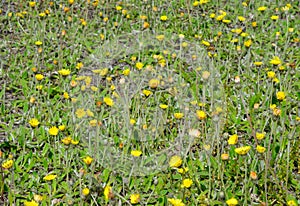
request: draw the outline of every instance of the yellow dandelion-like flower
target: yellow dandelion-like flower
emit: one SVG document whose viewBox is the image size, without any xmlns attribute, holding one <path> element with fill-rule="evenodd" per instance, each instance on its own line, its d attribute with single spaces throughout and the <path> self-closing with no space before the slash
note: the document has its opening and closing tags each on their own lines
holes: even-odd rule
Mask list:
<svg viewBox="0 0 300 206">
<path fill-rule="evenodd" d="M 244 42 L 245 47 L 250 47 L 252 43 L 252 40 L 250 39 Z"/>
<path fill-rule="evenodd" d="M 68 145 L 71 143 L 72 139 L 69 135 L 68 137 L 65 137 L 65 138 L 61 140 L 63 144 Z"/>
<path fill-rule="evenodd" d="M 174 113 L 174 117 L 177 119 L 179 119 L 183 118 L 184 114 L 182 113 Z"/>
<path fill-rule="evenodd" d="M 138 70 L 141 70 L 144 66 L 144 64 L 140 62 L 137 62 L 136 65 L 135 65 Z"/>
<path fill-rule="evenodd" d="M 58 135 L 59 129 L 55 126 L 54 126 L 50 128 L 48 132 L 49 132 L 50 135 L 54 136 Z"/>
<path fill-rule="evenodd" d="M 281 61 L 279 57 L 278 56 L 274 56 L 273 59 L 270 60 L 270 64 L 277 65 L 281 64 Z"/>
<path fill-rule="evenodd" d="M 259 141 L 260 140 L 264 139 L 265 135 L 265 133 L 258 133 L 257 131 L 256 136 L 256 137 Z"/>
<path fill-rule="evenodd" d="M 36 201 L 32 200 L 33 201 L 24 201 L 24 206 L 38 206 L 38 203 Z"/>
<path fill-rule="evenodd" d="M 267 72 L 268 79 L 269 78 L 271 79 L 275 78 L 276 75 L 274 71 L 271 71 Z"/>
<path fill-rule="evenodd" d="M 288 206 L 297 206 L 297 203 L 293 200 L 289 200 L 287 203 Z"/>
<path fill-rule="evenodd" d="M 43 44 L 43 42 L 41 41 L 37 41 L 36 40 L 35 45 L 39 46 Z"/>
<path fill-rule="evenodd" d="M 130 197 L 130 203 L 132 204 L 136 204 L 140 202 L 140 194 L 132 194 Z"/>
<path fill-rule="evenodd" d="M 84 158 L 83 159 L 84 163 L 88 165 L 89 165 L 93 162 L 93 158 L 89 156 L 88 156 Z"/>
<path fill-rule="evenodd" d="M 184 179 L 181 186 L 183 188 L 187 188 L 191 187 L 191 186 L 193 183 L 194 182 L 190 179 Z"/>
<path fill-rule="evenodd" d="M 94 117 L 94 113 L 89 109 L 87 109 L 86 112 L 87 116 L 92 117 Z"/>
<path fill-rule="evenodd" d="M 163 109 L 169 108 L 168 107 L 168 105 L 164 104 L 160 104 L 159 107 Z"/>
<path fill-rule="evenodd" d="M 190 170 L 186 167 L 182 168 L 179 168 L 177 171 L 181 174 L 183 174 L 189 171 Z"/>
<path fill-rule="evenodd" d="M 2 163 L 2 168 L 7 169 L 11 168 L 13 165 L 14 161 L 10 159 L 11 160 L 7 160 Z"/>
<path fill-rule="evenodd" d="M 238 135 L 236 134 L 234 134 L 230 136 L 228 140 L 228 144 L 230 145 L 233 145 L 237 144 L 238 140 Z"/>
<path fill-rule="evenodd" d="M 203 40 L 202 41 L 201 43 L 206 46 L 209 47 L 210 45 L 211 44 L 207 41 Z"/>
<path fill-rule="evenodd" d="M 156 39 L 160 41 L 164 40 L 164 35 L 158 35 L 157 34 Z"/>
<path fill-rule="evenodd" d="M 36 74 L 35 77 L 39 82 L 41 80 L 45 77 L 41 74 Z"/>
<path fill-rule="evenodd" d="M 71 144 L 75 145 L 79 144 L 79 140 L 73 140 L 72 138 L 71 143 Z"/>
<path fill-rule="evenodd" d="M 172 167 L 173 167 L 177 168 L 181 166 L 182 162 L 182 158 L 180 156 L 174 155 L 176 156 L 172 156 L 169 162 L 169 166 Z"/>
<path fill-rule="evenodd" d="M 264 63 L 262 62 L 254 62 L 254 65 L 259 66 L 260 66 Z"/>
<path fill-rule="evenodd" d="M 229 159 L 229 154 L 228 153 L 225 153 L 221 154 L 221 159 L 224 160 L 224 161 Z"/>
<path fill-rule="evenodd" d="M 185 205 L 182 201 L 181 199 L 169 198 L 168 197 L 168 202 L 173 206 L 185 206 Z"/>
<path fill-rule="evenodd" d="M 136 121 L 135 119 L 130 119 L 130 124 L 133 125 L 137 122 Z"/>
<path fill-rule="evenodd" d="M 279 16 L 273 15 L 270 17 L 272 20 L 278 20 L 279 18 Z"/>
<path fill-rule="evenodd" d="M 29 124 L 33 127 L 37 127 L 40 123 L 36 118 L 32 118 L 31 120 L 30 118 Z"/>
<path fill-rule="evenodd" d="M 242 147 L 237 148 L 234 150 L 237 154 L 241 155 L 244 155 L 248 153 L 251 148 L 250 146 L 244 146 Z"/>
<path fill-rule="evenodd" d="M 113 106 L 114 104 L 114 103 L 113 99 L 112 99 L 108 97 L 104 97 L 103 102 L 104 100 L 104 103 L 108 106 Z"/>
<path fill-rule="evenodd" d="M 34 6 L 35 8 L 36 2 L 32 1 L 31 1 L 29 2 L 29 6 L 33 8 Z"/>
<path fill-rule="evenodd" d="M 227 199 L 226 204 L 229 206 L 234 206 L 238 204 L 238 200 L 236 198 L 232 198 L 228 200 Z"/>
<path fill-rule="evenodd" d="M 285 97 L 286 97 L 284 92 L 282 91 L 280 91 L 276 93 L 276 95 L 277 99 L 281 101 L 285 99 Z"/>
<path fill-rule="evenodd" d="M 264 153 L 266 149 L 265 147 L 259 145 L 258 144 L 256 148 L 257 152 L 262 153 Z"/>
<path fill-rule="evenodd" d="M 82 190 L 82 194 L 85 196 L 87 196 L 90 192 L 89 188 L 85 188 Z"/>
<path fill-rule="evenodd" d="M 168 17 L 164 15 L 160 17 L 160 20 L 163 21 L 167 21 Z"/>
<path fill-rule="evenodd" d="M 147 97 L 151 95 L 153 93 L 149 90 L 143 90 L 142 93 Z"/>
<path fill-rule="evenodd" d="M 158 79 L 151 79 L 149 82 L 149 87 L 153 89 L 157 88 L 160 82 Z"/>
<path fill-rule="evenodd" d="M 81 108 L 80 108 L 78 109 L 77 109 L 75 113 L 78 119 L 79 118 L 83 118 L 86 114 L 85 110 Z"/>
<path fill-rule="evenodd" d="M 50 175 L 47 175 L 42 179 L 48 181 L 54 180 L 57 176 L 58 175 L 48 174 Z"/>
<path fill-rule="evenodd" d="M 59 74 L 63 76 L 67 76 L 72 72 L 68 69 L 62 69 L 58 71 Z"/>
<path fill-rule="evenodd" d="M 197 117 L 199 120 L 203 120 L 206 119 L 207 116 L 205 112 L 201 110 L 197 110 L 196 113 Z"/>
<path fill-rule="evenodd" d="M 122 72 L 124 76 L 128 76 L 130 73 L 130 69 L 128 68 L 126 69 Z"/>
<path fill-rule="evenodd" d="M 106 200 L 108 200 L 113 197 L 112 187 L 110 185 L 106 185 L 104 189 L 104 195 Z"/>
<path fill-rule="evenodd" d="M 264 11 L 268 8 L 264 6 L 260 7 L 256 10 L 260 11 Z"/>
<path fill-rule="evenodd" d="M 238 20 L 242 22 L 243 22 L 247 19 L 246 18 L 242 16 L 238 16 Z"/>
<path fill-rule="evenodd" d="M 142 153 L 142 151 L 138 150 L 132 150 L 131 153 L 132 156 L 139 157 Z"/>
</svg>

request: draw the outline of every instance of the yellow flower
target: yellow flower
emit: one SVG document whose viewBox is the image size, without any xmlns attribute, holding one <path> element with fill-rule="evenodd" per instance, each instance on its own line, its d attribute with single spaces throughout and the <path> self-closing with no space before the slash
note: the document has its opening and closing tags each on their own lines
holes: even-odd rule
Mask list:
<svg viewBox="0 0 300 206">
<path fill-rule="evenodd" d="M 64 131 L 66 127 L 65 125 L 61 125 L 58 127 L 60 131 Z"/>
<path fill-rule="evenodd" d="M 251 23 L 252 27 L 256 27 L 257 26 L 257 22 L 253 22 Z"/>
<path fill-rule="evenodd" d="M 254 65 L 259 66 L 260 66 L 264 63 L 262 62 L 254 62 Z"/>
<path fill-rule="evenodd" d="M 138 150 L 132 150 L 131 153 L 132 156 L 139 157 L 142 153 L 142 151 Z"/>
<path fill-rule="evenodd" d="M 273 114 L 276 116 L 282 115 L 281 114 L 281 109 L 276 108 L 273 110 Z"/>
<path fill-rule="evenodd" d="M 148 90 L 143 90 L 142 93 L 147 97 L 152 94 L 152 92 Z"/>
<path fill-rule="evenodd" d="M 87 196 L 90 192 L 89 188 L 85 188 L 82 190 L 82 194 L 85 196 Z"/>
<path fill-rule="evenodd" d="M 231 20 L 223 19 L 222 21 L 223 23 L 227 23 L 227 24 L 231 22 Z"/>
<path fill-rule="evenodd" d="M 184 115 L 183 113 L 174 113 L 174 117 L 177 119 L 181 119 Z"/>
<path fill-rule="evenodd" d="M 130 73 L 130 69 L 128 68 L 124 70 L 123 73 L 124 76 L 128 76 Z"/>
<path fill-rule="evenodd" d="M 66 76 L 70 74 L 72 72 L 68 69 L 62 69 L 57 72 L 63 76 Z"/>
<path fill-rule="evenodd" d="M 59 130 L 56 126 L 54 126 L 49 129 L 49 134 L 53 136 L 56 136 L 58 134 Z"/>
<path fill-rule="evenodd" d="M 139 70 L 141 70 L 143 68 L 144 64 L 140 62 L 137 62 L 136 64 L 136 68 Z"/>
<path fill-rule="evenodd" d="M 77 109 L 75 113 L 78 119 L 79 118 L 83 118 L 86 114 L 85 110 L 80 108 L 78 109 Z"/>
<path fill-rule="evenodd" d="M 211 44 L 207 41 L 203 40 L 202 41 L 201 43 L 206 46 L 209 47 L 210 45 Z"/>
<path fill-rule="evenodd" d="M 269 78 L 273 79 L 275 76 L 276 75 L 274 71 L 271 71 L 267 72 L 268 79 Z"/>
<path fill-rule="evenodd" d="M 157 79 L 151 79 L 149 82 L 149 87 L 153 89 L 157 88 L 159 84 L 159 80 Z"/>
<path fill-rule="evenodd" d="M 107 185 L 106 185 L 104 189 L 104 195 L 106 200 L 108 200 L 113 197 L 112 188 L 111 186 Z"/>
<path fill-rule="evenodd" d="M 32 118 L 29 122 L 29 124 L 33 127 L 37 127 L 40 123 L 36 118 Z"/>
<path fill-rule="evenodd" d="M 38 14 L 40 15 L 38 16 L 42 17 L 46 16 L 46 13 L 42 12 Z"/>
<path fill-rule="evenodd" d="M 164 39 L 164 35 L 157 35 L 156 38 L 157 40 L 162 41 Z"/>
<path fill-rule="evenodd" d="M 264 11 L 268 8 L 264 6 L 260 7 L 256 10 L 260 11 Z"/>
<path fill-rule="evenodd" d="M 246 18 L 242 16 L 238 16 L 238 20 L 242 22 L 243 22 L 247 19 Z"/>
<path fill-rule="evenodd" d="M 76 145 L 79 143 L 79 140 L 73 140 L 72 138 L 71 143 L 71 144 Z"/>
<path fill-rule="evenodd" d="M 293 200 L 289 200 L 287 203 L 288 206 L 297 206 L 297 203 Z"/>
<path fill-rule="evenodd" d="M 10 159 L 11 160 L 7 160 L 2 163 L 2 168 L 7 169 L 11 168 L 13 165 L 14 161 Z"/>
<path fill-rule="evenodd" d="M 184 179 L 181 186 L 182 187 L 188 188 L 191 187 L 191 186 L 193 183 L 194 182 L 190 179 Z"/>
<path fill-rule="evenodd" d="M 30 201 L 24 201 L 24 206 L 38 206 L 38 203 L 36 201 L 32 200 L 33 201 L 28 202 Z"/>
<path fill-rule="evenodd" d="M 257 131 L 256 136 L 256 137 L 258 140 L 262 140 L 265 136 L 265 133 L 258 133 Z"/>
<path fill-rule="evenodd" d="M 39 46 L 43 44 L 41 41 L 37 41 L 36 40 L 35 45 Z"/>
<path fill-rule="evenodd" d="M 42 179 L 48 181 L 54 180 L 57 176 L 58 175 L 48 174 L 50 175 L 47 175 Z"/>
<path fill-rule="evenodd" d="M 107 106 L 113 106 L 114 105 L 114 101 L 110 98 L 108 97 L 104 97 L 103 101 L 104 101 Z"/>
<path fill-rule="evenodd" d="M 89 109 L 86 110 L 87 116 L 92 117 L 94 117 L 94 113 Z"/>
<path fill-rule="evenodd" d="M 182 201 L 181 199 L 169 198 L 168 199 L 168 203 L 169 201 L 171 205 L 174 206 L 185 206 L 185 205 Z"/>
<path fill-rule="evenodd" d="M 221 154 L 221 159 L 224 160 L 228 160 L 229 158 L 229 154 L 225 153 Z"/>
<path fill-rule="evenodd" d="M 63 144 L 68 145 L 71 143 L 72 139 L 69 135 L 68 137 L 65 137 L 65 138 L 61 140 Z"/>
<path fill-rule="evenodd" d="M 35 77 L 39 82 L 41 80 L 45 77 L 41 74 L 36 74 Z"/>
<path fill-rule="evenodd" d="M 80 69 L 84 66 L 82 62 L 79 62 L 78 64 L 77 62 L 76 69 Z"/>
<path fill-rule="evenodd" d="M 272 20 L 276 20 L 280 17 L 278 16 L 272 15 L 274 16 L 271 16 L 271 17 Z"/>
<path fill-rule="evenodd" d="M 130 119 L 130 124 L 133 125 L 137 122 L 136 121 L 135 119 Z"/>
<path fill-rule="evenodd" d="M 266 148 L 259 145 L 257 145 L 256 150 L 260 153 L 264 153 L 266 149 Z"/>
<path fill-rule="evenodd" d="M 234 198 L 232 198 L 228 200 L 227 199 L 226 204 L 229 206 L 234 206 L 238 204 L 238 200 Z"/>
<path fill-rule="evenodd" d="M 249 146 L 245 146 L 241 147 L 237 148 L 236 147 L 235 152 L 240 155 L 244 155 L 248 153 L 248 151 L 252 148 Z"/>
<path fill-rule="evenodd" d="M 116 6 L 116 10 L 118 11 L 122 10 L 122 7 L 120 6 Z"/>
<path fill-rule="evenodd" d="M 215 13 L 211 13 L 210 16 L 210 18 L 215 18 Z"/>
<path fill-rule="evenodd" d="M 228 144 L 230 145 L 234 145 L 237 144 L 238 140 L 238 135 L 236 134 L 232 135 L 231 135 L 228 140 Z"/>
<path fill-rule="evenodd" d="M 132 194 L 130 197 L 130 202 L 131 204 L 135 204 L 139 203 L 140 199 L 140 194 Z"/>
<path fill-rule="evenodd" d="M 186 173 L 186 171 L 187 173 L 189 169 L 186 167 L 182 168 L 179 168 L 177 171 L 182 174 Z"/>
<path fill-rule="evenodd" d="M 181 166 L 182 162 L 182 160 L 180 156 L 174 155 L 176 156 L 172 156 L 169 162 L 169 166 L 172 167 L 176 167 L 177 168 Z"/>
<path fill-rule="evenodd" d="M 163 21 L 167 21 L 168 17 L 164 15 L 160 17 L 160 20 Z"/>
<path fill-rule="evenodd" d="M 278 56 L 274 56 L 273 59 L 270 60 L 270 64 L 277 65 L 281 64 L 281 61 Z"/>
<path fill-rule="evenodd" d="M 164 104 L 160 104 L 159 107 L 163 109 L 169 108 L 168 107 L 168 105 Z"/>
<path fill-rule="evenodd" d="M 277 99 L 281 101 L 285 99 L 285 93 L 282 91 L 280 91 L 276 93 L 276 95 Z"/>
<path fill-rule="evenodd" d="M 196 113 L 196 114 L 199 120 L 202 120 L 206 119 L 206 113 L 205 112 L 201 110 L 197 110 Z"/>
<path fill-rule="evenodd" d="M 250 39 L 246 41 L 245 40 L 244 44 L 246 47 L 250 47 L 252 43 L 252 40 Z"/>
<path fill-rule="evenodd" d="M 29 3 L 30 8 L 31 7 L 35 7 L 36 3 L 37 2 L 31 1 Z"/>
<path fill-rule="evenodd" d="M 274 110 L 277 106 L 275 105 L 277 104 L 271 104 L 270 107 L 270 109 Z"/>
<path fill-rule="evenodd" d="M 92 162 L 93 160 L 94 159 L 89 156 L 85 156 L 87 157 L 83 158 L 84 163 L 88 165 L 90 165 Z"/>
<path fill-rule="evenodd" d="M 89 125 L 94 127 L 97 126 L 97 120 L 95 118 L 94 120 L 90 120 L 89 124 L 91 124 Z"/>
</svg>

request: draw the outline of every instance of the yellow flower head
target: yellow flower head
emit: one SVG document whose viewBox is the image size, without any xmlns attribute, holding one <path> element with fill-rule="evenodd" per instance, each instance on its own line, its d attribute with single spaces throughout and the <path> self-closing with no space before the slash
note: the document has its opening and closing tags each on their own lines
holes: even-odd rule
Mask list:
<svg viewBox="0 0 300 206">
<path fill-rule="evenodd" d="M 104 103 L 108 106 L 113 106 L 114 105 L 114 101 L 110 98 L 108 97 L 104 97 L 103 102 L 104 100 Z"/>
<path fill-rule="evenodd" d="M 293 200 L 289 200 L 287 203 L 288 206 L 297 206 L 297 203 Z"/>
<path fill-rule="evenodd" d="M 250 47 L 252 43 L 252 40 L 250 39 L 244 42 L 245 47 Z"/>
<path fill-rule="evenodd" d="M 172 167 L 173 167 L 177 168 L 181 166 L 182 162 L 182 160 L 180 156 L 174 155 L 176 156 L 172 156 L 169 162 L 169 166 Z"/>
<path fill-rule="evenodd" d="M 108 185 L 106 185 L 104 189 L 104 195 L 106 200 L 108 200 L 113 197 L 112 187 Z"/>
<path fill-rule="evenodd" d="M 40 123 L 36 118 L 32 118 L 34 119 L 30 119 L 29 124 L 33 127 L 37 127 Z"/>
<path fill-rule="evenodd" d="M 132 150 L 131 153 L 132 156 L 139 157 L 142 153 L 142 151 L 138 150 Z"/>
<path fill-rule="evenodd" d="M 62 69 L 58 71 L 59 74 L 63 76 L 67 76 L 72 72 L 68 69 Z"/>
<path fill-rule="evenodd" d="M 159 107 L 163 109 L 169 108 L 168 107 L 168 105 L 164 104 L 160 104 Z"/>
<path fill-rule="evenodd" d="M 224 160 L 228 160 L 229 158 L 229 154 L 225 153 L 221 154 L 221 159 Z"/>
<path fill-rule="evenodd" d="M 89 188 L 85 188 L 82 190 L 82 194 L 85 196 L 87 196 L 90 192 Z"/>
<path fill-rule="evenodd" d="M 148 90 L 143 90 L 142 93 L 147 97 L 152 94 L 152 92 Z"/>
<path fill-rule="evenodd" d="M 229 206 L 234 206 L 238 204 L 238 200 L 234 198 L 232 198 L 228 200 L 227 199 L 226 204 Z"/>
<path fill-rule="evenodd" d="M 264 11 L 268 8 L 264 6 L 260 7 L 256 10 L 260 11 Z"/>
<path fill-rule="evenodd" d="M 75 113 L 78 119 L 79 118 L 83 118 L 86 114 L 85 110 L 81 108 L 80 108 L 78 109 L 77 109 Z"/>
<path fill-rule="evenodd" d="M 164 15 L 160 17 L 160 20 L 163 21 L 167 21 L 168 17 Z"/>
<path fill-rule="evenodd" d="M 270 60 L 270 64 L 277 65 L 281 64 L 281 61 L 279 57 L 278 56 L 274 56 L 273 59 Z"/>
<path fill-rule="evenodd" d="M 244 155 L 248 153 L 248 151 L 252 148 L 249 146 L 245 146 L 241 147 L 237 148 L 236 147 L 235 152 L 240 155 Z"/>
<path fill-rule="evenodd" d="M 89 156 L 85 156 L 87 157 L 83 158 L 84 163 L 88 165 L 90 165 L 92 162 L 93 160 L 94 159 Z"/>
<path fill-rule="evenodd" d="M 276 93 L 276 95 L 277 99 L 281 101 L 285 99 L 285 93 L 282 91 L 280 91 Z"/>
<path fill-rule="evenodd" d="M 130 202 L 131 204 L 135 204 L 139 203 L 140 199 L 140 194 L 132 194 L 130 197 Z"/>
<path fill-rule="evenodd" d="M 272 79 L 275 78 L 275 74 L 276 75 L 274 71 L 271 71 L 267 72 L 267 74 L 268 78 Z"/>
<path fill-rule="evenodd" d="M 260 153 L 264 153 L 266 149 L 266 148 L 259 145 L 257 145 L 256 150 Z"/>
<path fill-rule="evenodd" d="M 258 133 L 257 131 L 256 136 L 256 138 L 259 140 L 263 139 L 265 137 L 265 133 Z"/>
<path fill-rule="evenodd" d="M 54 126 L 50 128 L 48 132 L 49 132 L 50 135 L 55 136 L 58 134 L 59 130 L 56 126 Z"/>
<path fill-rule="evenodd" d="M 144 66 L 144 64 L 140 62 L 137 62 L 136 64 L 136 68 L 139 70 L 141 70 Z"/>
<path fill-rule="evenodd" d="M 42 179 L 48 181 L 54 180 L 57 176 L 58 175 L 48 174 L 50 175 L 47 175 Z"/>
<path fill-rule="evenodd" d="M 31 7 L 35 7 L 36 3 L 37 2 L 31 1 L 29 3 L 30 8 Z"/>
<path fill-rule="evenodd" d="M 228 140 L 228 144 L 230 145 L 234 145 L 237 144 L 238 140 L 238 135 L 236 134 L 232 135 L 231 135 Z"/>
<path fill-rule="evenodd" d="M 168 202 L 173 206 L 185 206 L 185 205 L 182 201 L 181 199 L 169 198 L 168 197 Z"/>
<path fill-rule="evenodd" d="M 186 188 L 192 187 L 191 186 L 193 183 L 194 182 L 190 179 L 184 179 L 182 183 L 181 187 Z"/>
<path fill-rule="evenodd" d="M 2 168 L 7 169 L 11 168 L 13 165 L 14 161 L 10 159 L 11 160 L 7 160 L 2 163 Z"/>
<path fill-rule="evenodd" d="M 38 206 L 38 203 L 36 201 L 32 200 L 33 201 L 28 202 L 30 201 L 24 201 L 24 206 Z"/>
<path fill-rule="evenodd" d="M 36 74 L 35 77 L 39 82 L 41 80 L 45 77 L 41 74 Z"/>
<path fill-rule="evenodd" d="M 157 79 L 151 79 L 149 82 L 149 87 L 153 89 L 157 88 L 159 84 L 160 81 Z"/>
<path fill-rule="evenodd" d="M 43 42 L 41 41 L 37 41 L 36 40 L 35 45 L 39 46 L 43 44 Z"/>
<path fill-rule="evenodd" d="M 199 120 L 203 120 L 207 118 L 205 117 L 207 117 L 205 112 L 201 110 L 197 110 L 196 113 L 197 117 Z"/>
</svg>

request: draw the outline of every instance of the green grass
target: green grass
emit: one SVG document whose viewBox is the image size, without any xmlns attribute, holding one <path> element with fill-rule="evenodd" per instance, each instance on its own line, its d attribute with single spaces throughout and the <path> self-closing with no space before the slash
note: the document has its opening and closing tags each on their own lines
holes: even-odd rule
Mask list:
<svg viewBox="0 0 300 206">
<path fill-rule="evenodd" d="M 300 97 L 299 46 L 299 1 L 247 1 L 243 3 L 237 0 L 227 1 L 194 2 L 190 1 L 73 1 L 51 1 L 46 0 L 32 5 L 26 1 L 7 1 L 0 4 L 0 205 L 222 205 L 230 205 L 228 200 L 235 198 L 239 205 L 300 205 L 300 156 L 299 126 L 300 120 L 299 101 Z M 251 146 L 250 150 L 244 155 L 236 153 L 236 147 Z M 151 78 L 159 81 L 158 86 L 149 86 Z M 175 156 L 181 157 L 172 167 L 170 160 Z M 35 127 L 28 122 L 34 118 L 40 123 Z M 43 178 L 50 174 L 58 175 L 50 181 Z M 205 113 L 206 117 L 196 117 L 199 110 Z M 256 148 L 259 144 L 266 150 L 259 153 Z M 131 155 L 132 151 L 141 151 L 141 156 Z M 234 133 L 239 138 L 230 145 L 228 140 L 234 140 Z M 270 62 L 277 56 L 281 62 Z M 132 194 L 140 194 L 136 202 Z M 60 129 L 55 135 L 52 126 Z M 257 9 L 263 6 L 267 7 L 264 12 Z M 265 134 L 264 138 L 257 137 L 257 133 Z M 71 73 L 63 75 L 63 68 Z M 42 74 L 44 78 L 38 79 L 36 74 Z M 178 118 L 176 113 L 182 113 L 183 117 Z M 167 16 L 167 20 L 161 20 L 161 16 Z M 131 74 L 123 73 L 128 68 Z M 185 183 L 191 179 L 191 186 Z M 273 21 L 271 16 L 279 16 Z M 140 61 L 142 68 L 137 68 Z"/>
</svg>

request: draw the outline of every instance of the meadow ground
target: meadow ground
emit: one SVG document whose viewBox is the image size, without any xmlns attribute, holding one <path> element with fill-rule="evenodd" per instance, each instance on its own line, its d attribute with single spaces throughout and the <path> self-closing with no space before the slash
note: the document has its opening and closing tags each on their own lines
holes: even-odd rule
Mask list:
<svg viewBox="0 0 300 206">
<path fill-rule="evenodd" d="M 300 18 L 300 1 L 237 1 L 190 0 L 170 1 L 98 1 L 94 0 L 36 1 L 21 1 L 1 1 L 0 8 L 0 204 L 33 206 L 40 205 L 175 205 L 287 205 L 292 206 L 300 204 L 300 105 L 299 37 Z"/>
</svg>

